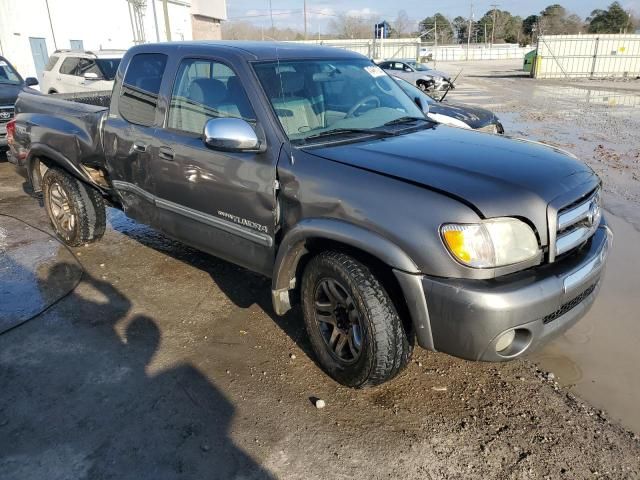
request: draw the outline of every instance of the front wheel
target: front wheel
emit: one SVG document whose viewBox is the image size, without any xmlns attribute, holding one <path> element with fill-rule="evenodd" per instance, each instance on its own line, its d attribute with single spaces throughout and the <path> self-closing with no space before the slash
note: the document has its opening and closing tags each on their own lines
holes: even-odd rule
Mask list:
<svg viewBox="0 0 640 480">
<path fill-rule="evenodd" d="M 52 225 L 57 235 L 69 246 L 78 246 L 98 240 L 104 234 L 106 222 L 106 212 L 103 198 L 97 190 L 83 183 L 74 177 L 61 170 L 54 168 L 49 168 L 43 178 L 43 192 L 45 208 L 49 216 Z"/>
<path fill-rule="evenodd" d="M 339 252 L 323 252 L 311 260 L 304 271 L 301 292 L 306 328 L 319 363 L 330 376 L 343 385 L 359 388 L 380 384 L 396 376 L 407 364 L 411 356 L 412 348 L 395 307 L 383 286 L 367 267 L 352 257 Z"/>
</svg>

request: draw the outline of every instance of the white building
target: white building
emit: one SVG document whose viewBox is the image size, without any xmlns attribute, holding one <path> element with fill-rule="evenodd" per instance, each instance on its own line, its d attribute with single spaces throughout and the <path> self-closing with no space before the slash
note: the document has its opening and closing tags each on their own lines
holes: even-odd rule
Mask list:
<svg viewBox="0 0 640 480">
<path fill-rule="evenodd" d="M 23 76 L 39 76 L 51 53 L 58 49 L 83 49 L 88 50 L 111 49 L 126 49 L 137 43 L 166 41 L 169 34 L 172 40 L 190 40 L 194 38 L 219 38 L 219 23 L 226 18 L 226 0 L 0 0 L 0 53 L 11 61 Z M 164 18 L 169 18 L 168 28 Z M 166 3 L 166 16 L 164 9 Z"/>
</svg>

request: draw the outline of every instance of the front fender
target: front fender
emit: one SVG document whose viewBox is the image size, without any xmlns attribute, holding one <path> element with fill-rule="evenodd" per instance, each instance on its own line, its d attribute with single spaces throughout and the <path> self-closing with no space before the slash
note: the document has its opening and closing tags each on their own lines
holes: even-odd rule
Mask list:
<svg viewBox="0 0 640 480">
<path fill-rule="evenodd" d="M 295 286 L 295 275 L 298 264 L 303 255 L 307 252 L 306 243 L 309 239 L 321 239 L 335 241 L 361 250 L 375 257 L 393 269 L 409 273 L 420 273 L 419 267 L 400 247 L 376 233 L 361 227 L 339 220 L 327 218 L 313 218 L 301 221 L 287 233 L 280 244 L 275 262 L 272 279 L 272 289 L 274 308 L 276 312 L 281 315 L 290 309 L 289 295 L 288 291 Z"/>
</svg>

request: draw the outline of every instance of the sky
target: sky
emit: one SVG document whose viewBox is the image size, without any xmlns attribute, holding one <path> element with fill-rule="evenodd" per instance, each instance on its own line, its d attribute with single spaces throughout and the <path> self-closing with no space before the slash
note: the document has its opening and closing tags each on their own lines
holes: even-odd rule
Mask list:
<svg viewBox="0 0 640 480">
<path fill-rule="evenodd" d="M 308 22 L 310 31 L 325 31 L 327 24 L 331 18 L 344 13 L 369 16 L 390 21 L 396 18 L 398 10 L 405 10 L 411 19 L 416 22 L 437 12 L 452 18 L 460 15 L 468 17 L 470 10 L 470 0 L 397 0 L 393 2 L 382 0 L 351 0 L 344 2 L 337 0 L 307 0 Z M 302 18 L 303 0 L 227 0 L 228 16 L 230 21 L 249 21 L 258 25 L 270 26 L 269 1 L 273 10 L 274 26 L 283 28 L 290 27 L 302 30 Z M 492 8 L 491 4 L 498 4 L 498 8 L 523 17 L 538 13 L 550 4 L 559 3 L 572 12 L 585 19 L 595 9 L 606 7 L 614 0 L 477 0 L 473 2 L 474 18 L 478 19 L 485 13 Z M 640 15 L 640 0 L 622 0 L 621 3 L 625 9 L 633 10 Z"/>
</svg>

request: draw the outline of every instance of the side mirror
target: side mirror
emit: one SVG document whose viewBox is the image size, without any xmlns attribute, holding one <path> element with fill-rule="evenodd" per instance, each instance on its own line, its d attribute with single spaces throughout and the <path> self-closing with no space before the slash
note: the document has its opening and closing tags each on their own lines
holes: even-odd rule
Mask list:
<svg viewBox="0 0 640 480">
<path fill-rule="evenodd" d="M 406 72 L 413 72 L 413 69 L 410 67 L 406 66 L 402 69 Z"/>
<path fill-rule="evenodd" d="M 214 149 L 239 152 L 242 151 L 264 151 L 264 146 L 260 141 L 252 126 L 243 119 L 235 118 L 214 118 L 207 121 L 204 128 L 204 143 L 209 147 Z"/>
<path fill-rule="evenodd" d="M 429 113 L 429 106 L 427 102 L 423 102 L 419 97 L 415 97 L 414 100 L 415 104 L 420 108 L 425 115 Z"/>
<path fill-rule="evenodd" d="M 39 83 L 38 79 L 34 77 L 27 77 L 25 80 L 25 82 L 26 86 L 30 86 L 29 87 L 38 85 Z"/>
<path fill-rule="evenodd" d="M 85 80 L 99 80 L 100 78 L 101 77 L 97 74 L 93 72 L 85 72 L 83 76 Z"/>
</svg>

